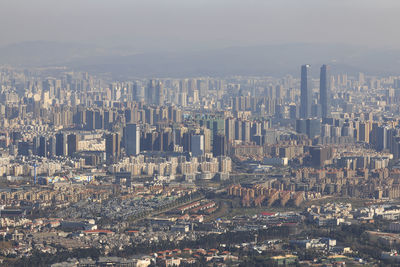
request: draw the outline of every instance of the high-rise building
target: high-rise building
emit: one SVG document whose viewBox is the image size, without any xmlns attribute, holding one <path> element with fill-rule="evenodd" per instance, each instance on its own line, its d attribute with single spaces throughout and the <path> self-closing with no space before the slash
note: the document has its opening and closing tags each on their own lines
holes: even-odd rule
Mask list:
<svg viewBox="0 0 400 267">
<path fill-rule="evenodd" d="M 204 136 L 204 149 L 206 153 L 208 153 L 212 152 L 212 146 L 211 148 L 212 141 L 212 137 L 213 137 L 210 129 L 204 128 L 203 127 L 202 131 L 201 131 Z"/>
<path fill-rule="evenodd" d="M 306 120 L 302 119 L 298 119 L 297 121 L 296 119 L 296 132 L 302 134 L 307 134 L 307 124 Z"/>
<path fill-rule="evenodd" d="M 67 138 L 65 133 L 61 133 L 61 132 L 56 134 L 56 155 L 59 156 L 66 156 L 67 154 Z"/>
<path fill-rule="evenodd" d="M 360 87 L 361 86 L 365 84 L 365 77 L 364 73 L 359 72 L 361 73 L 358 74 L 358 79 Z"/>
<path fill-rule="evenodd" d="M 146 89 L 145 99 L 148 104 L 152 104 L 161 105 L 164 103 L 164 93 L 163 86 L 162 82 L 154 80 L 150 80 L 148 84 L 147 91 Z"/>
<path fill-rule="evenodd" d="M 35 155 L 39 155 L 40 145 L 40 137 L 38 136 L 33 138 L 32 147 L 32 153 Z"/>
<path fill-rule="evenodd" d="M 164 92 L 163 85 L 159 80 L 156 85 L 155 92 L 155 96 L 154 103 L 158 105 L 163 105 L 164 103 Z"/>
<path fill-rule="evenodd" d="M 190 152 L 191 150 L 192 135 L 188 132 L 184 132 L 182 136 L 182 141 L 183 151 L 186 152 Z"/>
<path fill-rule="evenodd" d="M 370 131 L 370 123 L 368 122 L 361 122 L 359 126 L 359 141 L 369 143 Z"/>
<path fill-rule="evenodd" d="M 225 156 L 227 153 L 227 149 L 226 136 L 225 136 L 221 134 L 215 134 L 213 140 L 213 156 L 216 157 L 221 156 Z"/>
<path fill-rule="evenodd" d="M 47 141 L 45 136 L 41 136 L 39 140 L 39 146 L 38 155 L 42 157 L 47 157 Z"/>
<path fill-rule="evenodd" d="M 69 134 L 67 137 L 68 155 L 70 157 L 71 157 L 78 151 L 78 147 L 79 139 L 78 135 L 74 134 Z"/>
<path fill-rule="evenodd" d="M 192 156 L 195 157 L 201 156 L 204 155 L 204 135 L 193 135 L 191 138 L 191 148 Z"/>
<path fill-rule="evenodd" d="M 379 126 L 375 129 L 377 129 L 375 137 L 376 137 L 376 142 L 375 146 L 378 151 L 382 151 L 388 148 L 388 133 L 390 128 L 387 126 Z"/>
<path fill-rule="evenodd" d="M 18 155 L 29 156 L 32 146 L 29 142 L 23 141 L 19 141 L 18 144 Z"/>
<path fill-rule="evenodd" d="M 165 129 L 164 129 L 161 136 L 162 138 L 162 151 L 173 151 L 174 146 L 173 139 L 172 130 L 169 128 Z"/>
<path fill-rule="evenodd" d="M 146 103 L 151 104 L 153 103 L 154 95 L 155 95 L 155 91 L 156 81 L 152 80 L 150 80 L 146 89 L 145 94 L 145 99 Z"/>
<path fill-rule="evenodd" d="M 120 135 L 116 133 L 111 133 L 113 134 L 107 134 L 106 137 L 106 158 L 108 163 L 114 163 L 118 162 L 120 155 Z"/>
<path fill-rule="evenodd" d="M 139 125 L 135 124 L 127 124 L 125 128 L 124 135 L 124 139 L 125 151 L 128 156 L 137 155 L 140 153 L 140 129 Z"/>
<path fill-rule="evenodd" d="M 282 85 L 277 85 L 275 88 L 276 93 L 275 94 L 277 99 L 281 99 L 285 97 L 284 88 Z"/>
<path fill-rule="evenodd" d="M 225 134 L 227 141 L 228 142 L 232 140 L 235 140 L 235 120 L 232 118 L 227 118 L 225 121 Z"/>
<path fill-rule="evenodd" d="M 86 130 L 94 130 L 95 128 L 95 112 L 92 110 L 87 110 L 86 113 Z"/>
<path fill-rule="evenodd" d="M 322 118 L 326 118 L 330 117 L 330 93 L 331 89 L 330 74 L 330 67 L 326 65 L 321 66 L 320 77 L 320 98 L 321 112 Z"/>
<path fill-rule="evenodd" d="M 246 142 L 250 142 L 251 124 L 251 122 L 249 121 L 243 121 L 241 127 L 242 125 L 241 129 L 242 127 L 241 131 L 242 131 L 241 137 L 242 135 L 242 141 Z"/>
<path fill-rule="evenodd" d="M 150 151 L 157 150 L 156 148 L 158 136 L 157 132 L 149 132 L 145 134 L 144 138 L 141 139 L 140 147 L 141 151 Z"/>
<path fill-rule="evenodd" d="M 145 122 L 151 125 L 155 124 L 154 123 L 154 109 L 149 107 L 148 106 L 145 110 Z"/>
<path fill-rule="evenodd" d="M 138 89 L 138 84 L 135 82 L 132 87 L 132 99 L 137 102 L 140 102 L 139 90 Z"/>
<path fill-rule="evenodd" d="M 55 157 L 56 155 L 56 138 L 54 136 L 50 136 L 52 137 L 49 137 L 48 144 L 48 150 L 47 148 L 48 156 L 51 157 Z"/>
<path fill-rule="evenodd" d="M 105 129 L 109 129 L 112 124 L 113 120 L 113 115 L 112 111 L 108 110 L 105 110 L 104 113 L 104 127 Z"/>
<path fill-rule="evenodd" d="M 318 136 L 320 136 L 321 132 L 321 123 L 320 119 L 316 119 L 310 118 L 306 120 L 306 128 L 307 134 L 310 139 L 312 139 Z"/>
<path fill-rule="evenodd" d="M 242 140 L 242 121 L 240 120 L 236 120 L 235 123 L 235 140 Z"/>
<path fill-rule="evenodd" d="M 326 163 L 326 161 L 331 159 L 333 155 L 333 151 L 332 148 L 326 147 L 316 146 L 312 146 L 314 147 L 310 147 L 311 163 L 312 166 L 315 167 L 323 167 Z"/>
<path fill-rule="evenodd" d="M 328 124 L 323 124 L 321 127 L 321 137 L 330 137 L 331 135 L 331 128 L 332 126 Z"/>
<path fill-rule="evenodd" d="M 289 118 L 294 120 L 298 118 L 298 109 L 296 105 L 294 104 L 290 104 L 289 107 Z"/>
<path fill-rule="evenodd" d="M 300 117 L 306 119 L 310 117 L 311 116 L 312 94 L 312 89 L 311 70 L 311 66 L 309 65 L 304 65 L 302 66 L 301 67 L 301 94 L 300 113 Z"/>
<path fill-rule="evenodd" d="M 103 127 L 103 115 L 101 111 L 100 110 L 96 110 L 95 113 L 95 117 L 94 115 L 95 121 L 94 120 L 95 129 L 102 129 Z"/>
<path fill-rule="evenodd" d="M 322 117 L 321 114 L 321 106 L 320 104 L 316 104 L 316 103 L 312 105 L 311 108 L 311 117 L 316 117 L 320 118 Z"/>
</svg>

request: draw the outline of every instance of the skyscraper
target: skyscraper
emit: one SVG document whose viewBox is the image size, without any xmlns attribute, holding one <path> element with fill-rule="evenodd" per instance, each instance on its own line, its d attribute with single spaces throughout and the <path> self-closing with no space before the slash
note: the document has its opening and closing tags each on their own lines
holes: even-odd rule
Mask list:
<svg viewBox="0 0 400 267">
<path fill-rule="evenodd" d="M 154 80 L 150 80 L 146 89 L 145 94 L 145 100 L 147 104 L 153 104 L 153 102 L 155 94 L 156 81 Z"/>
<path fill-rule="evenodd" d="M 297 119 L 296 122 L 296 132 L 302 134 L 307 134 L 307 123 L 305 119 Z"/>
<path fill-rule="evenodd" d="M 201 156 L 204 155 L 204 135 L 193 135 L 191 139 L 191 148 L 192 156 L 195 157 Z"/>
<path fill-rule="evenodd" d="M 52 137 L 49 137 L 48 148 L 47 150 L 49 157 L 55 157 L 56 155 L 56 138 L 54 136 L 50 136 Z"/>
<path fill-rule="evenodd" d="M 139 125 L 135 124 L 127 124 L 125 128 L 124 135 L 124 142 L 126 154 L 129 156 L 134 155 L 138 155 L 140 152 L 140 129 Z"/>
<path fill-rule="evenodd" d="M 106 140 L 106 154 L 107 162 L 110 163 L 114 163 L 118 162 L 120 155 L 120 135 L 117 133 L 110 133 L 112 134 L 107 134 L 105 138 Z"/>
<path fill-rule="evenodd" d="M 39 146 L 38 155 L 42 157 L 47 157 L 47 141 L 45 136 L 40 136 L 39 142 Z"/>
<path fill-rule="evenodd" d="M 140 102 L 139 91 L 138 86 L 139 85 L 135 82 L 132 87 L 132 99 L 135 101 Z"/>
<path fill-rule="evenodd" d="M 68 154 L 69 157 L 73 157 L 76 152 L 78 151 L 79 137 L 77 134 L 72 133 L 67 136 L 67 140 Z"/>
<path fill-rule="evenodd" d="M 103 115 L 101 110 L 96 110 L 94 114 L 95 121 L 94 122 L 95 129 L 103 129 Z"/>
<path fill-rule="evenodd" d="M 146 96 L 145 98 L 147 103 L 150 104 L 163 105 L 164 101 L 164 91 L 162 82 L 154 80 L 150 80 L 146 91 Z"/>
<path fill-rule="evenodd" d="M 311 116 L 312 94 L 312 84 L 310 70 L 311 72 L 311 66 L 309 65 L 302 65 L 301 68 L 301 94 L 300 113 L 300 117 L 306 119 L 310 117 Z"/>
<path fill-rule="evenodd" d="M 94 130 L 95 128 L 95 112 L 92 110 L 87 110 L 86 113 L 86 130 Z"/>
<path fill-rule="evenodd" d="M 312 139 L 321 134 L 321 123 L 320 119 L 312 118 L 310 118 L 306 120 L 306 131 L 309 138 Z"/>
<path fill-rule="evenodd" d="M 227 152 L 226 136 L 221 134 L 215 134 L 213 140 L 213 155 L 214 157 L 221 156 L 225 156 Z"/>
<path fill-rule="evenodd" d="M 33 138 L 32 147 L 32 153 L 35 155 L 39 155 L 40 143 L 40 139 L 39 141 L 40 137 L 38 136 Z"/>
<path fill-rule="evenodd" d="M 59 156 L 66 156 L 67 154 L 67 138 L 65 133 L 60 132 L 56 134 L 56 155 Z"/>
<path fill-rule="evenodd" d="M 154 103 L 158 105 L 163 105 L 164 103 L 164 92 L 163 85 L 159 80 L 156 84 L 155 92 L 155 96 Z"/>
<path fill-rule="evenodd" d="M 330 67 L 326 65 L 322 65 L 320 73 L 320 98 L 321 112 L 322 118 L 326 118 L 330 117 L 330 92 L 331 88 L 330 77 Z"/>
<path fill-rule="evenodd" d="M 232 118 L 227 118 L 225 121 L 225 134 L 227 141 L 228 142 L 232 140 L 235 140 L 235 120 Z"/>
</svg>

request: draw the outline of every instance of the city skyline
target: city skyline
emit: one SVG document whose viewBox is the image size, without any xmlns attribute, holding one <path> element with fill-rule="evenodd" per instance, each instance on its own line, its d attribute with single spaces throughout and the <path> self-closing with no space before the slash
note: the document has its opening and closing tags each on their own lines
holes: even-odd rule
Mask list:
<svg viewBox="0 0 400 267">
<path fill-rule="evenodd" d="M 0 67 L 0 204 L 3 208 L 0 213 L 1 233 L 5 248 L 1 249 L 0 261 L 10 266 L 36 262 L 76 266 L 89 262 L 93 265 L 128 263 L 134 265 L 201 264 L 203 260 L 194 255 L 205 252 L 209 262 L 232 261 L 245 265 L 249 258 L 248 250 L 276 251 L 278 257 L 256 252 L 265 267 L 276 263 L 301 261 L 312 264 L 316 261 L 301 255 L 311 247 L 328 256 L 315 256 L 317 260 L 331 265 L 339 257 L 349 265 L 360 263 L 349 251 L 360 250 L 356 256 L 369 264 L 386 263 L 396 258 L 386 247 L 377 247 L 375 255 L 340 236 L 344 232 L 359 242 L 365 242 L 348 228 L 368 225 L 374 232 L 362 232 L 374 236 L 384 233 L 399 241 L 397 220 L 400 216 L 400 207 L 394 203 L 400 196 L 400 182 L 397 167 L 400 163 L 400 125 L 398 104 L 400 100 L 400 76 L 338 73 L 332 74 L 329 65 L 295 65 L 298 75 L 270 76 L 237 76 L 216 77 L 204 76 L 177 78 L 154 77 L 150 78 L 114 79 L 107 73 L 81 72 L 59 67 L 31 68 Z M 274 243 L 258 239 L 274 232 Z M 319 234 L 329 228 L 339 239 Z M 316 232 L 311 239 L 304 240 L 304 233 L 312 229 Z M 342 201 L 358 201 L 360 208 L 356 209 Z M 331 203 L 316 206 L 315 202 L 327 200 Z M 320 73 L 320 78 L 311 75 L 312 68 Z M 219 245 L 221 238 L 228 240 L 223 248 Z M 140 247 L 147 256 L 133 252 Z M 74 262 L 66 262 L 72 255 L 76 255 Z M 217 243 L 208 243 L 218 234 Z M 379 245 L 370 239 L 366 245 Z M 288 247 L 282 251 L 281 243 Z"/>
<path fill-rule="evenodd" d="M 287 266 L 399 266 L 400 261 L 400 38 L 397 34 L 399 0 L 247 0 L 186 1 L 182 0 L 2 0 L 0 4 L 0 176 L 0 266 L 35 266 L 68 267 L 97 266 L 162 267 L 235 266 L 240 267 Z"/>
</svg>

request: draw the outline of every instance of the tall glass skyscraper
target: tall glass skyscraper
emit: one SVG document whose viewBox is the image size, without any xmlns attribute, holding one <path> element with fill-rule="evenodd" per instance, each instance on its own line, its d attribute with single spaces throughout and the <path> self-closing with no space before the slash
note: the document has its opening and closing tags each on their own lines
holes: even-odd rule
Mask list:
<svg viewBox="0 0 400 267">
<path fill-rule="evenodd" d="M 331 114 L 330 111 L 330 93 L 331 89 L 330 76 L 330 67 L 326 65 L 322 65 L 320 73 L 320 98 L 321 112 L 322 118 L 329 118 Z"/>
<path fill-rule="evenodd" d="M 311 66 L 309 65 L 302 65 L 301 68 L 301 94 L 300 113 L 300 117 L 306 119 L 310 117 L 311 116 L 312 96 L 312 84 L 310 70 L 311 72 Z"/>
<path fill-rule="evenodd" d="M 126 153 L 128 156 L 137 155 L 140 153 L 140 126 L 136 124 L 127 124 L 124 130 L 124 139 L 125 149 Z"/>
</svg>

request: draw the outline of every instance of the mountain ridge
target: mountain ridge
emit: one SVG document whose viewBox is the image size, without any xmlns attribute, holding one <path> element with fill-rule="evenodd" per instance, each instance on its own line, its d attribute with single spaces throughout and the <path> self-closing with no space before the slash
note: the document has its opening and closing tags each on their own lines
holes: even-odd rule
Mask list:
<svg viewBox="0 0 400 267">
<path fill-rule="evenodd" d="M 132 49 L 105 48 L 96 45 L 71 43 L 34 41 L 21 43 L 0 47 L 0 64 L 6 64 L 25 67 L 63 65 L 73 69 L 98 73 L 109 73 L 116 77 L 124 78 L 133 77 L 168 77 L 201 76 L 256 75 L 281 76 L 287 74 L 297 75 L 299 71 L 299 66 L 303 64 L 312 64 L 313 68 L 313 75 L 318 75 L 319 66 L 323 64 L 331 64 L 333 72 L 341 72 L 352 73 L 363 72 L 374 75 L 387 74 L 399 74 L 400 66 L 400 51 L 388 49 L 371 49 L 366 47 L 338 44 L 282 44 L 250 46 L 234 46 L 225 48 L 191 51 L 161 52 L 138 53 Z"/>
</svg>

